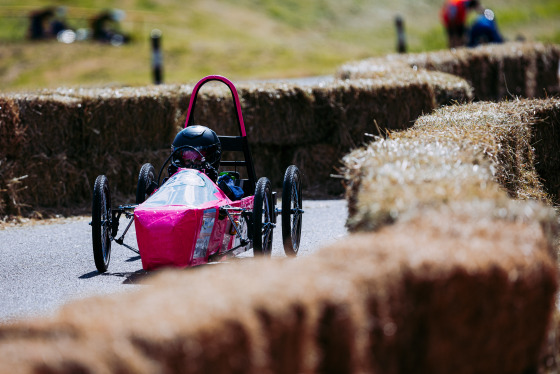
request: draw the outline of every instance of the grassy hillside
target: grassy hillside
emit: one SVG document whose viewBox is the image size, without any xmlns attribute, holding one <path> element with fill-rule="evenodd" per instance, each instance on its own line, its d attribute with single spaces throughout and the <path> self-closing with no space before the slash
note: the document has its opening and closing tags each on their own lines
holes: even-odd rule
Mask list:
<svg viewBox="0 0 560 374">
<path fill-rule="evenodd" d="M 163 30 L 165 82 L 180 83 L 196 80 L 205 74 L 218 73 L 237 79 L 294 77 L 309 75 L 331 74 L 337 65 L 349 60 L 390 53 L 395 50 L 394 16 L 400 14 L 404 17 L 411 52 L 445 48 L 445 37 L 439 21 L 439 10 L 442 0 L 305 0 L 94 0 L 59 1 L 55 4 L 67 6 L 69 23 L 75 27 L 86 27 L 88 18 L 104 8 L 117 8 L 127 11 L 121 28 L 133 35 L 135 42 L 122 48 L 85 42 L 66 45 L 55 42 L 30 43 L 24 39 L 29 10 L 52 5 L 52 1 L 30 0 L 3 0 L 0 7 L 0 90 L 5 91 L 30 88 L 85 84 L 90 85 L 124 84 L 141 85 L 150 83 L 150 48 L 148 36 L 153 27 Z M 503 34 L 511 40 L 522 34 L 527 39 L 560 43 L 560 3 L 556 0 L 487 0 L 485 5 L 494 9 Z"/>
</svg>

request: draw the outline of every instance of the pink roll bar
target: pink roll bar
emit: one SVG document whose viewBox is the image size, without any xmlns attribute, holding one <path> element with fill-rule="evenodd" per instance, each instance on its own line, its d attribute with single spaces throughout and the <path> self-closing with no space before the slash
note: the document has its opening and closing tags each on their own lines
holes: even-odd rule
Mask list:
<svg viewBox="0 0 560 374">
<path fill-rule="evenodd" d="M 190 125 L 191 118 L 194 114 L 194 108 L 196 103 L 196 99 L 199 91 L 203 85 L 210 81 L 219 81 L 225 84 L 229 87 L 236 109 L 236 114 L 241 136 L 246 138 L 246 133 L 241 108 L 240 102 L 237 90 L 231 81 L 226 78 L 222 76 L 216 75 L 211 75 L 203 78 L 196 84 L 191 95 L 185 123 L 185 128 Z"/>
</svg>

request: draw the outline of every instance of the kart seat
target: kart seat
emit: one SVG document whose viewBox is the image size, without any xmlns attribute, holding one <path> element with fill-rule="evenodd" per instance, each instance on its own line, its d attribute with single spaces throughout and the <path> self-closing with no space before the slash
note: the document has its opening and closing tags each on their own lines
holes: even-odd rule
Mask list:
<svg viewBox="0 0 560 374">
<path fill-rule="evenodd" d="M 256 178 L 254 175 L 254 168 L 246 137 L 234 136 L 217 136 L 220 140 L 222 151 L 238 153 L 244 157 L 240 160 L 239 159 L 231 160 L 222 160 L 220 163 L 221 166 L 226 168 L 231 167 L 236 170 L 239 168 L 243 168 L 247 169 L 248 179 L 241 179 L 239 173 L 236 171 L 228 171 L 233 177 L 235 186 L 242 188 L 244 192 L 243 197 L 253 195 L 256 182 Z"/>
<path fill-rule="evenodd" d="M 239 200 L 246 196 L 246 192 L 243 188 L 245 180 L 241 179 L 239 172 L 235 171 L 222 171 L 218 180 L 218 185 L 223 192 L 232 200 Z"/>
</svg>

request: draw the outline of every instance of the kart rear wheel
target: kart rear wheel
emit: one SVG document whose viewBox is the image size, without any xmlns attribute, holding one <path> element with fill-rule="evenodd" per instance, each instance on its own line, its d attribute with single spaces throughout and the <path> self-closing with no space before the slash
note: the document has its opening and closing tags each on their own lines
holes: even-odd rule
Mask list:
<svg viewBox="0 0 560 374">
<path fill-rule="evenodd" d="M 107 271 L 110 259 L 112 234 L 111 233 L 112 227 L 111 222 L 112 218 L 111 203 L 111 196 L 107 177 L 104 175 L 99 175 L 96 180 L 94 186 L 92 208 L 92 231 L 93 253 L 96 267 L 99 272 L 103 273 Z"/>
<path fill-rule="evenodd" d="M 255 255 L 270 256 L 272 249 L 273 231 L 274 227 L 273 218 L 273 208 L 271 182 L 267 178 L 263 177 L 258 180 L 254 197 L 253 218 L 253 250 Z"/>
<path fill-rule="evenodd" d="M 139 175 L 136 192 L 136 204 L 141 204 L 150 196 L 154 189 L 152 185 L 155 180 L 155 170 L 154 166 L 150 163 L 146 163 L 141 167 Z"/>
<path fill-rule="evenodd" d="M 300 171 L 294 164 L 287 168 L 284 178 L 282 196 L 282 235 L 284 251 L 289 256 L 296 256 L 298 252 L 301 237 L 302 219 L 303 210 L 302 209 L 302 180 Z"/>
</svg>

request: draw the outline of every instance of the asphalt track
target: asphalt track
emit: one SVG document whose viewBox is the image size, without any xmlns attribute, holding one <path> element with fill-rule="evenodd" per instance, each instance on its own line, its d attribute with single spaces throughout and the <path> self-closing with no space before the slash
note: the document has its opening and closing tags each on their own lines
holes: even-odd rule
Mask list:
<svg viewBox="0 0 560 374">
<path fill-rule="evenodd" d="M 101 275 L 96 271 L 93 259 L 89 216 L 69 219 L 59 220 L 54 223 L 29 225 L 10 227 L 0 230 L 0 323 L 6 323 L 23 317 L 47 315 L 53 312 L 63 304 L 74 299 L 105 293 L 124 292 L 144 286 L 137 284 L 140 279 L 150 276 L 142 270 L 140 256 L 123 247 L 113 244 L 109 271 Z M 347 208 L 345 200 L 304 200 L 304 210 L 301 245 L 299 256 L 308 256 L 323 246 L 343 238 L 347 233 L 344 225 L 347 217 Z M 273 256 L 285 256 L 281 244 L 281 226 L 280 222 L 274 231 Z M 132 231 L 124 242 L 136 247 L 135 235 Z M 252 257 L 252 251 L 240 255 L 244 257 Z"/>
</svg>

